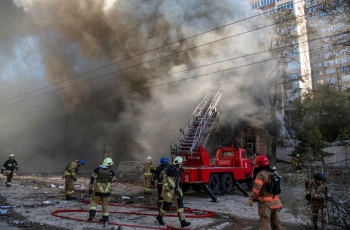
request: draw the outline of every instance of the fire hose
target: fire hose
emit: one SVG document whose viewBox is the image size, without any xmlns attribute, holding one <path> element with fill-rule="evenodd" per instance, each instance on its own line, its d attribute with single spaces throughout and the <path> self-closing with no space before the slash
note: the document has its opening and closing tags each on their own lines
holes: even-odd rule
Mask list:
<svg viewBox="0 0 350 230">
<path fill-rule="evenodd" d="M 83 219 L 64 215 L 61 214 L 64 213 L 88 212 L 90 210 L 73 209 L 64 209 L 60 210 L 56 210 L 51 213 L 54 216 L 67 219 L 79 221 L 87 221 L 87 219 Z M 211 217 L 215 215 L 215 213 L 211 211 L 205 211 L 196 209 L 186 208 L 184 210 L 185 213 L 191 213 L 185 217 L 189 218 L 207 218 Z M 119 226 L 139 228 L 146 229 L 155 229 L 159 230 L 170 229 L 182 229 L 180 228 L 176 228 L 168 225 L 168 226 L 164 228 L 160 227 L 156 227 L 140 225 L 122 223 L 112 222 L 108 222 L 108 224 L 113 225 Z M 158 210 L 157 207 L 146 206 L 130 205 L 125 204 L 111 203 L 110 206 L 129 208 L 133 208 L 153 210 Z M 117 214 L 131 215 L 150 216 L 157 216 L 158 214 L 153 213 L 139 212 L 127 211 L 123 212 L 117 211 L 110 211 L 110 213 Z M 178 214 L 167 214 L 166 217 L 178 217 Z M 90 203 L 90 200 L 85 200 L 84 203 Z M 98 220 L 94 220 L 91 222 L 100 223 Z M 171 210 L 175 210 L 173 207 Z M 101 212 L 100 210 L 96 212 Z M 98 203 L 101 204 L 101 202 Z"/>
</svg>

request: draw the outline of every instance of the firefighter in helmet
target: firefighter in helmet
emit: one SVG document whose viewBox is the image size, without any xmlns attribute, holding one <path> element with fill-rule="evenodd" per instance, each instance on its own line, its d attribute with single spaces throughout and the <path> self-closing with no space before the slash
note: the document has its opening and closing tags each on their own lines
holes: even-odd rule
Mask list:
<svg viewBox="0 0 350 230">
<path fill-rule="evenodd" d="M 275 172 L 270 167 L 268 158 L 264 155 L 260 155 L 256 157 L 255 161 L 257 169 L 257 174 L 254 181 L 254 186 L 249 198 L 248 202 L 249 206 L 253 206 L 253 200 L 259 201 L 258 208 L 258 213 L 260 217 L 259 225 L 261 230 L 270 230 L 271 228 L 274 230 L 285 230 L 284 225 L 280 222 L 279 215 L 279 211 L 281 207 L 281 202 L 278 195 L 274 195 L 269 191 L 268 186 L 271 182 L 270 172 L 271 173 Z"/>
<path fill-rule="evenodd" d="M 294 157 L 293 156 L 292 163 L 294 167 L 297 171 L 299 173 L 301 171 L 302 167 L 302 160 L 299 154 L 295 154 L 297 155 Z"/>
<path fill-rule="evenodd" d="M 183 157 L 177 156 L 174 160 L 172 165 L 170 165 L 163 170 L 162 174 L 163 180 L 162 194 L 163 199 L 163 203 L 159 210 L 159 214 L 156 218 L 160 225 L 165 225 L 163 218 L 166 212 L 170 210 L 171 202 L 175 204 L 179 219 L 181 223 L 181 227 L 185 227 L 190 225 L 191 223 L 185 220 L 183 200 L 183 194 L 181 189 L 179 185 L 181 176 L 183 171 L 182 167 L 183 161 Z"/>
<path fill-rule="evenodd" d="M 89 194 L 93 196 L 91 196 L 88 221 L 92 221 L 95 217 L 96 213 L 97 203 L 102 200 L 102 218 L 99 220 L 104 223 L 108 223 L 109 219 L 109 213 L 110 193 L 111 183 L 114 183 L 116 181 L 115 172 L 110 168 L 114 163 L 111 158 L 106 158 L 103 162 L 103 164 L 96 168 L 92 173 L 90 182 L 89 187 Z"/>
<path fill-rule="evenodd" d="M 155 172 L 155 171 L 154 167 L 152 163 L 152 159 L 149 155 L 146 159 L 146 164 L 145 162 L 143 173 L 144 171 L 144 187 L 143 189 L 145 194 L 149 194 L 150 192 L 150 188 L 153 172 Z"/>
<path fill-rule="evenodd" d="M 157 181 L 158 200 L 158 208 L 160 208 L 163 202 L 163 199 L 161 195 L 162 191 L 163 183 L 163 175 L 162 173 L 165 168 L 169 165 L 169 159 L 165 157 L 162 157 L 160 160 L 160 165 L 157 167 L 156 168 L 155 172 L 154 172 L 152 180 L 151 185 L 154 185 L 155 181 Z"/>
<path fill-rule="evenodd" d="M 13 175 L 14 170 L 16 169 L 18 172 L 18 165 L 15 159 L 14 160 L 15 156 L 14 154 L 10 154 L 9 159 L 4 163 L 2 168 L 1 171 L 1 175 L 4 171 L 4 170 L 6 171 L 7 181 L 5 183 L 7 187 L 9 187 L 11 186 L 11 182 Z"/>
<path fill-rule="evenodd" d="M 320 173 L 316 173 L 313 180 L 311 180 L 308 186 L 308 192 L 311 196 L 310 206 L 312 213 L 312 217 L 311 219 L 313 223 L 313 227 L 314 229 L 318 229 L 318 214 L 320 211 L 321 217 L 322 229 L 326 229 L 327 225 L 326 216 L 326 205 L 327 207 L 326 199 L 328 195 L 327 192 L 327 187 L 325 182 L 325 178 L 324 174 Z"/>
<path fill-rule="evenodd" d="M 72 196 L 74 192 L 74 183 L 77 179 L 76 174 L 79 170 L 79 167 L 83 165 L 85 165 L 85 160 L 82 159 L 78 160 L 77 158 L 77 160 L 70 162 L 67 166 L 64 172 L 63 178 L 65 179 L 65 186 L 66 196 L 66 200 L 71 200 L 76 199 L 76 198 Z"/>
</svg>

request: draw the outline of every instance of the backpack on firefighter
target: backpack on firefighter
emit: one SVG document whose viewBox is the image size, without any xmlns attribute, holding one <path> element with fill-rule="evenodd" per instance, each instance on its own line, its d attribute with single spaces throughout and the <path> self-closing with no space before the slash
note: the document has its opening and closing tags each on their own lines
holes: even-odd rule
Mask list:
<svg viewBox="0 0 350 230">
<path fill-rule="evenodd" d="M 273 196 L 277 195 L 281 193 L 281 177 L 275 172 L 271 173 L 268 173 L 270 177 L 271 183 L 268 184 L 268 189 L 273 195 Z"/>
</svg>

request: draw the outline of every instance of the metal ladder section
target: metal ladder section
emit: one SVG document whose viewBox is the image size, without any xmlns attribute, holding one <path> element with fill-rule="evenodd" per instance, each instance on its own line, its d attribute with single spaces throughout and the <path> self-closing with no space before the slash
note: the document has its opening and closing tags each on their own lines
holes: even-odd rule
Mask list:
<svg viewBox="0 0 350 230">
<path fill-rule="evenodd" d="M 176 154 L 192 154 L 200 145 L 204 147 L 213 128 L 218 119 L 216 119 L 219 114 L 216 107 L 221 97 L 222 90 L 220 87 L 216 92 L 211 88 L 204 98 L 193 112 L 188 121 L 183 128 L 181 128 L 177 143 L 175 147 Z"/>
</svg>

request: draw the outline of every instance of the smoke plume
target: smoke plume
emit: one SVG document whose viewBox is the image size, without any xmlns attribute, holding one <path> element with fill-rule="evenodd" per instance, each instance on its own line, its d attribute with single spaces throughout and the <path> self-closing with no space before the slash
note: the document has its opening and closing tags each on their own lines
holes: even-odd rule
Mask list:
<svg viewBox="0 0 350 230">
<path fill-rule="evenodd" d="M 260 50 L 252 33 L 243 33 L 253 27 L 250 21 L 244 21 L 188 39 L 184 39 L 242 19 L 248 6 L 240 1 L 228 0 L 217 1 L 131 0 L 93 0 L 79 1 L 13 0 L 13 5 L 9 6 L 16 14 L 8 16 L 7 20 L 15 19 L 16 26 L 10 35 L 0 36 L 5 38 L 6 46 L 0 46 L 1 52 L 5 50 L 10 56 L 15 54 L 15 48 L 25 41 L 32 44 L 25 62 L 29 65 L 31 56 L 35 57 L 31 72 L 21 69 L 10 80 L 0 74 L 1 85 L 17 87 L 17 91 L 8 95 L 3 94 L 1 98 L 6 99 L 51 84 L 55 85 L 34 94 L 36 95 L 56 89 L 61 90 L 11 106 L 7 110 L 0 108 L 0 112 L 15 111 L 29 105 L 41 105 L 45 102 L 59 103 L 62 107 L 29 115 L 14 116 L 10 121 L 0 121 L 0 126 L 9 127 L 8 133 L 1 131 L 1 136 L 10 143 L 18 141 L 19 145 L 9 146 L 2 142 L 1 146 L 3 157 L 13 152 L 17 153 L 19 163 L 28 162 L 25 168 L 34 171 L 44 171 L 61 169 L 67 163 L 77 158 L 83 158 L 88 162 L 86 168 L 91 169 L 103 160 L 103 148 L 105 144 L 114 145 L 115 149 L 113 158 L 116 163 L 124 159 L 144 161 L 149 154 L 156 161 L 163 156 L 170 156 L 169 145 L 176 143 L 178 132 L 202 98 L 211 87 L 223 86 L 224 94 L 220 106 L 223 122 L 232 122 L 251 113 L 255 113 L 259 110 L 251 105 L 251 94 L 259 91 L 257 73 L 262 74 L 263 69 L 235 68 L 259 60 L 252 56 L 211 65 L 212 63 L 242 56 Z M 208 64 L 206 67 L 164 76 L 163 75 L 195 67 Z M 24 73 L 30 84 L 21 84 L 19 75 Z M 1 66 L 9 66 L 8 62 L 2 61 Z M 224 39 L 240 33 L 244 35 Z M 216 71 L 222 71 L 216 74 L 204 75 Z M 192 78 L 191 80 L 181 81 L 182 78 Z M 176 80 L 181 80 L 176 83 L 166 84 Z M 224 40 L 204 45 L 220 39 Z M 53 108 L 54 104 L 44 108 Z M 228 72 L 221 70 L 231 68 Z M 34 95 L 26 95 L 27 99 Z M 200 48 L 190 49 L 196 46 Z"/>
</svg>

